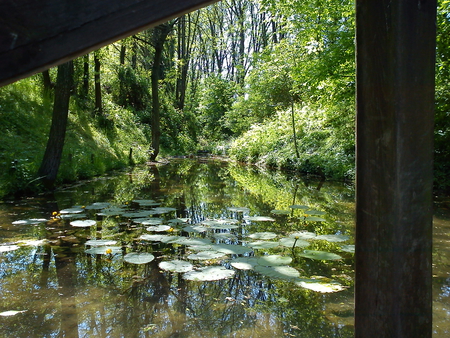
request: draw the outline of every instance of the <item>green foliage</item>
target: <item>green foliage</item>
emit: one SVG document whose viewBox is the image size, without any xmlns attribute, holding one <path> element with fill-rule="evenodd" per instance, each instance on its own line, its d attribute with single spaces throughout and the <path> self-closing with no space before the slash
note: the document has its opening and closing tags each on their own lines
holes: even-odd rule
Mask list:
<svg viewBox="0 0 450 338">
<path fill-rule="evenodd" d="M 239 161 L 259 163 L 264 165 L 294 169 L 307 173 L 316 174 L 338 179 L 352 178 L 354 171 L 354 137 L 351 132 L 353 125 L 346 125 L 347 132 L 338 129 L 333 126 L 333 113 L 325 110 L 320 110 L 306 106 L 295 110 L 295 116 L 300 158 L 296 156 L 293 132 L 292 132 L 290 112 L 279 112 L 275 118 L 261 124 L 253 125 L 251 129 L 233 142 L 229 152 L 232 157 Z"/>
</svg>

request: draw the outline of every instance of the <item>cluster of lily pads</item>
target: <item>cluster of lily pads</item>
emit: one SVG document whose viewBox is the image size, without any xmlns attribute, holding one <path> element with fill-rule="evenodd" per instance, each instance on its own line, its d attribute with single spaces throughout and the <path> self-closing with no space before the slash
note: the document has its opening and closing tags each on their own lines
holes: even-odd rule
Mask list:
<svg viewBox="0 0 450 338">
<path fill-rule="evenodd" d="M 196 224 L 190 224 L 190 218 L 173 218 L 166 221 L 163 215 L 175 212 L 175 208 L 160 207 L 158 202 L 151 200 L 134 200 L 129 205 L 115 206 L 106 202 L 94 203 L 85 207 L 77 206 L 54 213 L 53 218 L 68 219 L 72 227 L 91 227 L 98 224 L 97 220 L 87 219 L 86 210 L 92 210 L 100 218 L 112 216 L 127 220 L 127 224 L 132 224 L 134 229 L 144 229 L 148 232 L 139 236 L 135 241 L 144 242 L 152 242 L 182 245 L 186 247 L 185 253 L 174 259 L 161 261 L 158 265 L 161 270 L 183 274 L 183 279 L 198 281 L 211 281 L 229 278 L 235 274 L 235 270 L 252 270 L 269 277 L 291 281 L 302 287 L 319 292 L 334 292 L 344 290 L 344 286 L 327 278 L 318 276 L 307 278 L 301 278 L 299 270 L 289 266 L 293 259 L 288 256 L 260 254 L 259 250 L 273 249 L 277 247 L 291 248 L 293 254 L 304 258 L 325 261 L 343 259 L 339 254 L 329 252 L 305 249 L 312 241 L 321 240 L 332 242 L 345 242 L 349 240 L 348 236 L 338 234 L 320 235 L 306 231 L 297 231 L 278 239 L 278 234 L 271 232 L 258 232 L 250 234 L 244 239 L 237 236 L 233 231 L 251 222 L 272 222 L 276 220 L 271 217 L 263 216 L 243 216 L 250 209 L 234 207 L 228 209 L 237 218 L 217 219 L 208 219 Z M 117 245 L 117 240 L 99 239 L 89 239 L 85 244 L 87 254 L 114 255 L 123 253 L 125 248 Z M 321 217 L 326 212 L 310 209 L 306 206 L 292 205 L 290 210 L 273 210 L 272 214 L 281 215 L 290 213 L 296 209 L 303 209 L 304 213 L 301 217 L 303 221 L 321 222 L 326 220 Z M 123 261 L 133 264 L 146 264 L 156 259 L 153 254 L 146 252 L 129 252 L 124 255 Z M 18 220 L 12 224 L 34 225 L 50 221 L 43 219 Z M 20 247 L 15 245 L 0 246 L 0 252 L 14 250 Z M 340 245 L 343 252 L 354 252 L 354 245 Z"/>
</svg>

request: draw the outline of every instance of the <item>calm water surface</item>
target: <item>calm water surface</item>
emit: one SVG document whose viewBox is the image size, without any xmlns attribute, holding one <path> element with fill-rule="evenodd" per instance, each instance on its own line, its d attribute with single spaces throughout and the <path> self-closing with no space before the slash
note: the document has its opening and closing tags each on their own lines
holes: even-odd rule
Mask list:
<svg viewBox="0 0 450 338">
<path fill-rule="evenodd" d="M 164 165 L 134 169 L 62 189 L 51 196 L 31 198 L 19 201 L 5 201 L 0 204 L 0 289 L 0 337 L 274 337 L 353 337 L 353 282 L 354 192 L 351 186 L 326 182 L 316 182 L 279 173 L 231 165 L 219 161 L 181 160 Z M 450 331 L 450 293 L 449 210 L 444 200 L 437 207 L 435 222 L 434 277 L 434 328 L 436 337 L 447 337 Z M 161 263 L 174 260 L 190 262 L 197 272 L 204 268 L 223 267 L 227 278 L 210 281 L 191 280 L 187 272 L 172 272 L 162 269 Z M 130 253 L 150 254 L 155 258 L 149 263 L 135 264 L 128 259 Z M 94 220 L 93 225 L 86 227 L 72 226 L 76 220 Z M 96 239 L 113 241 L 105 246 L 87 245 Z"/>
</svg>

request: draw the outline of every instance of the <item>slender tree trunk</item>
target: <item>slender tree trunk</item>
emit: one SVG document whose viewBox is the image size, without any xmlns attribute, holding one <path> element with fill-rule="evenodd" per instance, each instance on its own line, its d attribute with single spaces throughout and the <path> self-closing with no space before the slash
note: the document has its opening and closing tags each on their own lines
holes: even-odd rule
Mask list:
<svg viewBox="0 0 450 338">
<path fill-rule="evenodd" d="M 70 94 L 73 84 L 73 62 L 70 61 L 66 63 L 58 66 L 58 70 L 53 110 L 52 122 L 47 145 L 45 153 L 39 170 L 38 175 L 43 178 L 43 183 L 46 188 L 52 189 L 57 176 L 61 160 L 67 125 Z"/>
<path fill-rule="evenodd" d="M 89 91 L 89 54 L 86 54 L 83 58 L 83 94 L 85 98 L 87 98 Z"/>
<path fill-rule="evenodd" d="M 95 75 L 94 73 L 95 91 L 95 111 L 97 115 L 101 116 L 103 112 L 102 105 L 101 81 L 100 75 L 101 67 L 101 63 L 97 52 L 95 52 L 94 55 L 94 69 Z"/>
</svg>

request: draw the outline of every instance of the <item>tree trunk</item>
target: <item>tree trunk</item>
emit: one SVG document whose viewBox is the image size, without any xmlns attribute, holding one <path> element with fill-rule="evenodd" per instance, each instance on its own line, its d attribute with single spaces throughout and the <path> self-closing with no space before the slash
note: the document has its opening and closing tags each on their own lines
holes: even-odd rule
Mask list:
<svg viewBox="0 0 450 338">
<path fill-rule="evenodd" d="M 95 111 L 96 115 L 101 116 L 103 112 L 102 105 L 101 81 L 100 75 L 101 67 L 101 63 L 99 57 L 98 52 L 94 52 L 94 69 L 95 75 L 94 73 L 95 91 Z"/>
<path fill-rule="evenodd" d="M 155 27 L 153 31 L 153 46 L 155 49 L 154 59 L 151 76 L 152 100 L 152 110 L 151 125 L 152 139 L 150 160 L 154 161 L 158 155 L 160 150 L 160 138 L 161 134 L 160 123 L 160 111 L 159 88 L 159 83 L 161 76 L 161 65 L 164 43 L 173 25 L 169 24 L 162 24 L 162 25 Z"/>
<path fill-rule="evenodd" d="M 67 125 L 70 94 L 73 84 L 73 62 L 71 61 L 58 66 L 58 70 L 53 110 L 52 122 L 47 145 L 45 153 L 39 170 L 38 175 L 43 178 L 43 184 L 48 189 L 52 189 L 55 183 L 61 160 Z"/>
</svg>

